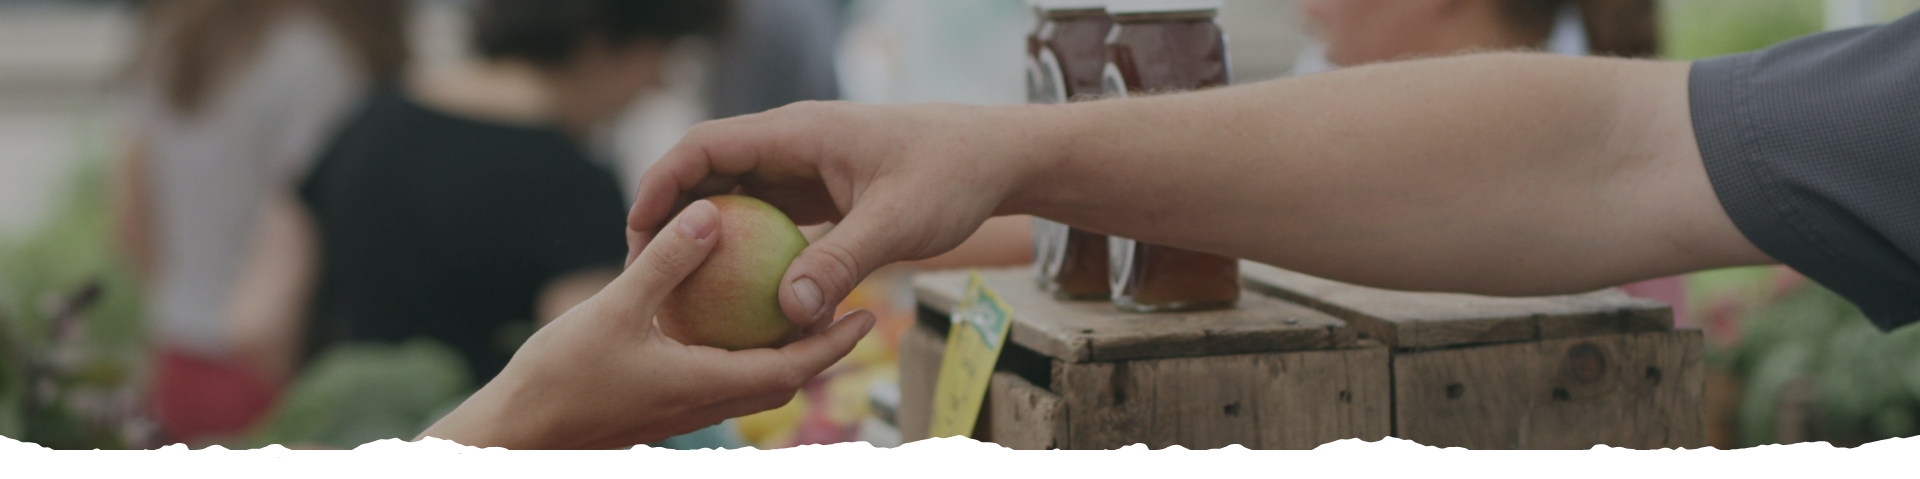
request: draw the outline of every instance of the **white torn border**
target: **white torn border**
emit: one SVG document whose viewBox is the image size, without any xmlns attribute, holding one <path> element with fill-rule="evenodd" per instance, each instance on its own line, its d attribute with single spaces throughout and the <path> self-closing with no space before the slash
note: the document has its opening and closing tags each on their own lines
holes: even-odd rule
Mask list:
<svg viewBox="0 0 1920 479">
<path fill-rule="evenodd" d="M 802 477 L 995 478 L 1008 474 L 1055 479 L 1141 477 L 1181 479 L 1290 476 L 1341 479 L 1358 476 L 1461 477 L 1629 478 L 1651 473 L 1661 477 L 1791 477 L 1799 479 L 1864 477 L 1888 473 L 1900 478 L 1914 474 L 1915 458 L 1920 458 L 1920 438 L 1884 440 L 1848 450 L 1823 443 L 1766 446 L 1725 451 L 1710 449 L 1641 451 L 1600 446 L 1584 451 L 1470 451 L 1458 448 L 1435 448 L 1391 437 L 1374 443 L 1354 439 L 1331 442 L 1311 451 L 1252 451 L 1239 446 L 1199 451 L 1177 447 L 1153 451 L 1141 444 L 1110 451 L 1016 451 L 964 438 L 930 439 L 886 450 L 861 443 L 801 446 L 776 450 L 671 450 L 642 447 L 611 451 L 510 451 L 498 448 L 480 449 L 433 438 L 415 444 L 395 439 L 371 442 L 350 451 L 295 451 L 279 446 L 237 451 L 215 446 L 196 451 L 178 444 L 150 451 L 59 451 L 0 436 L 0 477 L 110 477 L 193 476 L 362 478 L 371 473 L 379 477 L 604 477 L 610 472 L 619 477 L 652 477 L 678 473 L 714 477 Z"/>
</svg>

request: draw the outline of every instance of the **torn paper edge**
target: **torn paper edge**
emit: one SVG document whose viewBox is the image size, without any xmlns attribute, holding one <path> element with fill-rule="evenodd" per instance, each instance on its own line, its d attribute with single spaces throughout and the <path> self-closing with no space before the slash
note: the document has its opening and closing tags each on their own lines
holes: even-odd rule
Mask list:
<svg viewBox="0 0 1920 479">
<path fill-rule="evenodd" d="M 1271 472 L 1302 469 L 1322 460 L 1386 458 L 1403 454 L 1466 464 L 1485 477 L 1536 477 L 1545 471 L 1567 471 L 1598 462 L 1656 467 L 1745 465 L 1762 458 L 1807 452 L 1853 465 L 1872 458 L 1920 455 L 1920 437 L 1873 442 L 1852 448 L 1837 448 L 1826 442 L 1807 442 L 1725 450 L 1710 448 L 1643 450 L 1598 446 L 1566 456 L 1532 456 L 1502 463 L 1461 448 L 1438 448 L 1391 437 L 1374 442 L 1346 439 L 1294 454 L 1265 454 L 1239 446 L 1194 451 L 1179 445 L 1152 451 L 1142 444 L 1087 454 L 1067 454 L 1054 449 L 1039 455 L 961 437 L 913 442 L 892 448 L 877 448 L 866 442 L 845 442 L 763 450 L 742 447 L 735 450 L 673 450 L 642 445 L 605 456 L 572 456 L 551 462 L 531 460 L 504 448 L 476 448 L 438 439 L 410 442 L 397 439 L 369 442 L 351 450 L 315 456 L 279 445 L 235 451 L 215 445 L 193 451 L 181 444 L 126 454 L 107 454 L 98 450 L 73 454 L 0 436 L 0 455 L 36 466 L 67 470 L 94 467 L 146 467 L 193 463 L 242 470 L 279 459 L 312 472 L 351 466 L 356 462 L 378 458 L 429 458 L 443 454 L 506 464 L 525 477 L 575 477 L 584 471 L 607 471 L 638 462 L 696 467 L 785 465 L 809 456 L 850 453 L 894 465 L 911 458 L 973 458 L 994 466 L 1021 469 L 1049 469 L 1053 467 L 1105 467 L 1150 464 L 1185 467 L 1199 471 L 1238 459 Z"/>
</svg>

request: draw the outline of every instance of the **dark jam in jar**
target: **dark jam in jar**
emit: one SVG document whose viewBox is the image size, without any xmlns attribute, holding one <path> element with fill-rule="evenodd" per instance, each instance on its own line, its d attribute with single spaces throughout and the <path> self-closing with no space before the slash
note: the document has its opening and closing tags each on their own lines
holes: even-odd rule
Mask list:
<svg viewBox="0 0 1920 479">
<path fill-rule="evenodd" d="M 1224 35 L 1214 20 L 1218 6 L 1200 7 L 1176 7 L 1161 9 L 1117 8 L 1110 11 L 1116 24 L 1106 41 L 1108 61 L 1103 73 L 1103 94 L 1116 95 L 1182 91 L 1224 86 L 1229 82 Z M 1139 242 L 1113 236 L 1109 244 L 1111 298 L 1119 309 L 1140 312 L 1190 311 L 1234 307 L 1240 294 L 1238 263 L 1234 258 Z"/>
<path fill-rule="evenodd" d="M 1102 76 L 1107 60 L 1106 40 L 1114 21 L 1098 4 L 1056 2 L 1039 6 L 1036 10 L 1041 22 L 1029 38 L 1028 90 L 1030 103 L 1050 104 L 1096 98 L 1102 93 Z M 1104 235 L 1037 218 L 1034 223 L 1036 270 L 1040 286 L 1062 300 L 1107 300 L 1110 296 L 1108 238 Z"/>
</svg>

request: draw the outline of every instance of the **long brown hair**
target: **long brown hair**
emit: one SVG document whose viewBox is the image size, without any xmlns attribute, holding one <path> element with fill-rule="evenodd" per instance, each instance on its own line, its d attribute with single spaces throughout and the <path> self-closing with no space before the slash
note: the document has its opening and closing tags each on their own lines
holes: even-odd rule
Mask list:
<svg viewBox="0 0 1920 479">
<path fill-rule="evenodd" d="M 134 69 L 147 71 L 157 83 L 167 105 L 178 111 L 190 113 L 199 109 L 221 81 L 254 57 L 275 19 L 292 8 L 312 8 L 340 38 L 356 65 L 374 81 L 391 80 L 399 75 L 410 57 L 406 36 L 410 2 L 399 0 L 150 0 L 143 3 L 141 49 L 135 60 Z"/>
<path fill-rule="evenodd" d="M 1659 42 L 1657 11 L 1655 0 L 1498 0 L 1500 10 L 1509 24 L 1523 34 L 1543 39 L 1551 33 L 1559 9 L 1570 2 L 1575 3 L 1582 13 L 1590 51 L 1596 55 L 1631 57 L 1649 57 L 1657 54 Z"/>
</svg>

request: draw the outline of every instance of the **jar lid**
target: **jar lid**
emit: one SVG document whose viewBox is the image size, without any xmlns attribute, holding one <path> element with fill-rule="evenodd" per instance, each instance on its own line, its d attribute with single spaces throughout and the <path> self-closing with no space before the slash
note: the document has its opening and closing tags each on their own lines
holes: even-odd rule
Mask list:
<svg viewBox="0 0 1920 479">
<path fill-rule="evenodd" d="M 1028 4 L 1035 9 L 1045 11 L 1074 10 L 1089 10 L 1104 9 L 1112 2 L 1108 0 L 1029 0 Z"/>
<path fill-rule="evenodd" d="M 1108 2 L 1107 9 L 1111 15 L 1126 15 L 1160 13 L 1204 11 L 1218 11 L 1222 6 L 1223 0 L 1112 0 Z"/>
</svg>

